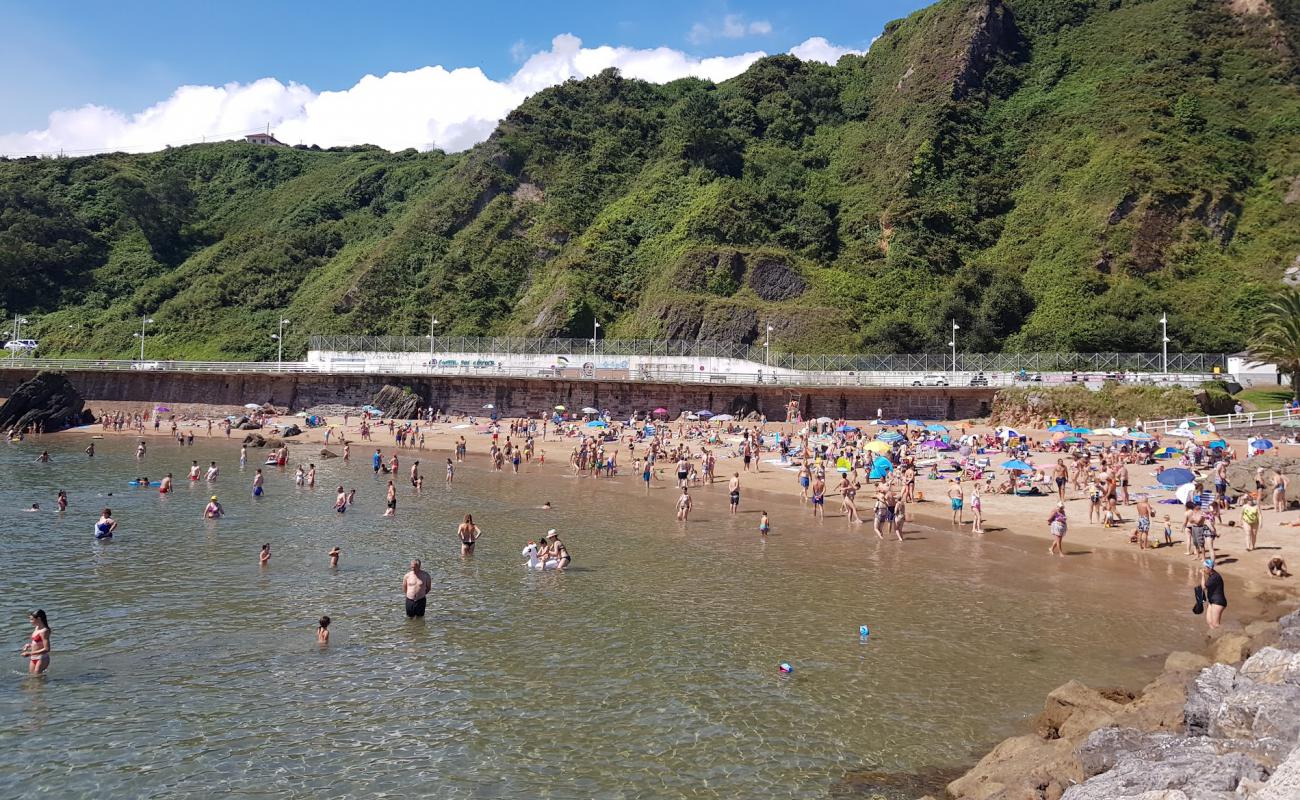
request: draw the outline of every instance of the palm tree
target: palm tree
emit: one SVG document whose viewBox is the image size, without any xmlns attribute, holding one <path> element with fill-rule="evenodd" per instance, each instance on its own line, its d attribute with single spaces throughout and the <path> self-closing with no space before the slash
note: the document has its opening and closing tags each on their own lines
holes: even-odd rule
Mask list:
<svg viewBox="0 0 1300 800">
<path fill-rule="evenodd" d="M 1273 363 L 1280 371 L 1290 376 L 1293 396 L 1300 400 L 1300 290 L 1288 287 L 1274 292 L 1258 310 L 1251 341 L 1248 350 L 1251 357 L 1262 363 Z"/>
</svg>

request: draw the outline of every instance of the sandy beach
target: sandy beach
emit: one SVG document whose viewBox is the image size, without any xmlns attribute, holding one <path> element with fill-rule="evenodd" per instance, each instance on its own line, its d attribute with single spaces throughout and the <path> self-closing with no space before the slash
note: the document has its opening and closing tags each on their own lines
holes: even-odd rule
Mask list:
<svg viewBox="0 0 1300 800">
<path fill-rule="evenodd" d="M 1121 520 L 1113 529 L 1089 523 L 1086 491 L 1067 489 L 1067 513 L 1071 524 L 1063 545 L 1068 561 L 1082 569 L 1105 569 L 1117 556 L 1149 568 L 1188 569 L 1189 602 L 1198 560 L 1187 555 L 1181 531 L 1182 507 L 1158 504 L 1159 500 L 1173 497 L 1173 491 L 1155 483 L 1152 466 L 1132 467 L 1133 494 L 1148 493 L 1153 503 L 1151 542 L 1159 541 L 1166 513 L 1174 531 L 1174 545 L 1141 550 L 1129 541 L 1136 517 L 1133 505 L 1119 507 Z M 1217 546 L 1217 569 L 1227 578 L 1232 610 L 1225 618 L 1224 632 L 1269 615 L 1276 601 L 1297 595 L 1297 577 L 1278 578 L 1268 575 L 1267 564 L 1273 557 L 1283 557 L 1292 573 L 1300 570 L 1300 519 L 1300 509 L 1281 512 L 1262 510 L 1257 549 L 1246 552 L 1244 529 L 1223 525 Z M 268 417 L 266 427 L 255 432 L 272 439 L 276 424 L 298 424 L 303 433 L 283 440 L 290 446 L 290 463 L 307 462 L 325 446 L 326 431 L 330 431 L 329 451 L 342 454 L 340 436 L 351 443 L 351 461 L 367 461 L 376 446 L 388 457 L 396 446 L 385 424 L 372 423 L 371 441 L 361 440 L 359 417 L 351 416 L 345 428 L 342 416 L 326 416 L 324 425 L 308 429 L 301 416 Z M 746 496 L 758 491 L 773 498 L 767 502 L 782 513 L 809 508 L 800 502 L 796 468 L 780 465 L 777 453 L 765 452 L 755 472 L 744 473 L 740 456 L 726 446 L 716 448 L 718 485 L 699 489 L 724 496 L 727 477 L 739 471 Z M 1047 518 L 1056 501 L 1054 495 L 1022 496 L 984 493 L 985 537 L 1026 537 L 1042 544 L 1044 559 L 1049 541 Z M 466 420 L 420 425 L 425 450 L 436 460 L 423 471 L 433 480 L 441 479 L 440 465 L 463 435 L 471 462 L 484 459 L 491 442 L 483 430 L 489 419 L 480 416 L 473 425 Z M 916 485 L 924 500 L 908 505 L 908 521 L 956 536 L 972 537 L 969 509 L 963 526 L 954 526 L 946 499 L 947 477 L 931 480 L 921 471 Z M 182 403 L 169 405 L 158 431 L 146 425 L 144 439 L 171 439 L 169 418 L 175 415 L 179 429 L 205 439 L 209 434 L 206 420 L 247 413 L 243 408 Z M 577 438 L 558 439 L 553 429 L 537 446 L 545 455 L 545 465 L 529 464 L 522 469 L 558 474 L 568 471 L 568 456 Z M 863 536 L 874 536 L 870 524 L 852 525 L 846 521 L 834 488 L 835 482 L 828 476 L 825 526 L 840 524 L 859 529 Z M 642 491 L 639 480 L 632 480 L 630 463 L 620 463 L 620 480 L 596 479 L 614 491 Z M 98 424 L 51 435 L 84 438 L 92 435 L 139 436 L 133 431 L 103 431 Z M 153 414 L 156 403 L 115 403 L 95 411 Z M 947 423 L 954 433 L 987 433 L 990 427 L 977 421 Z M 767 422 L 765 431 L 779 430 L 784 438 L 798 432 L 800 424 Z M 1245 437 L 1229 434 L 1225 438 L 1238 454 L 1246 452 Z M 1034 453 L 1030 459 L 1040 464 L 1053 464 L 1059 453 Z M 1050 439 L 1048 431 L 1019 428 L 1036 442 Z M 672 489 L 673 477 L 664 471 L 653 487 Z M 849 420 L 869 433 L 876 429 L 872 420 Z M 858 509 L 869 518 L 869 497 L 860 495 Z M 677 493 L 669 491 L 663 500 L 668 515 Z M 239 443 L 248 432 L 234 430 L 229 439 Z M 227 438 L 214 422 L 212 439 Z M 419 448 L 402 447 L 404 461 Z M 672 421 L 674 432 L 693 423 Z M 741 440 L 738 433 L 723 438 L 727 444 Z M 1225 515 L 1225 522 L 1238 516 L 1234 509 Z M 697 450 L 700 440 L 687 440 Z"/>
</svg>

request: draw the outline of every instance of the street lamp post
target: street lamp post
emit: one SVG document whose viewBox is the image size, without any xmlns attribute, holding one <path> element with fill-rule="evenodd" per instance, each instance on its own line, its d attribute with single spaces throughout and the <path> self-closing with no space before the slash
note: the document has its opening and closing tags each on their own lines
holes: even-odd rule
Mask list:
<svg viewBox="0 0 1300 800">
<path fill-rule="evenodd" d="M 1168 344 L 1170 340 L 1167 334 L 1167 314 L 1163 312 L 1160 321 L 1162 328 L 1162 374 L 1167 376 L 1168 372 Z"/>
<path fill-rule="evenodd" d="M 436 317 L 436 315 L 431 315 L 430 340 L 429 357 L 430 355 L 429 364 L 431 373 L 435 367 L 434 352 L 434 346 L 435 328 L 439 321 Z"/>
<path fill-rule="evenodd" d="M 283 338 L 283 327 L 291 322 L 287 319 L 280 319 L 278 326 L 278 333 L 272 335 L 272 338 L 277 341 L 277 372 L 282 372 Z"/>
<path fill-rule="evenodd" d="M 948 343 L 952 349 L 952 371 L 955 377 L 957 370 L 956 337 L 956 332 L 960 329 L 954 318 L 952 322 L 952 333 L 950 342 Z"/>
<path fill-rule="evenodd" d="M 142 317 L 141 332 L 132 335 L 140 340 L 140 353 L 139 360 L 143 363 L 145 356 L 145 349 L 146 327 L 147 324 L 153 324 L 154 320 L 152 318 Z"/>
<path fill-rule="evenodd" d="M 14 331 L 13 339 L 15 343 L 10 349 L 11 353 L 11 361 L 15 358 L 18 347 L 17 342 L 21 337 L 21 326 L 29 322 L 26 318 L 16 315 L 15 318 L 13 331 Z"/>
<path fill-rule="evenodd" d="M 773 325 L 767 324 L 766 327 L 766 337 L 764 345 L 765 351 L 765 367 L 770 368 L 770 354 L 771 334 L 774 329 Z"/>
<path fill-rule="evenodd" d="M 595 353 L 598 336 L 598 331 L 601 326 L 599 322 L 593 319 L 593 335 L 591 341 L 591 351 L 593 358 Z"/>
</svg>

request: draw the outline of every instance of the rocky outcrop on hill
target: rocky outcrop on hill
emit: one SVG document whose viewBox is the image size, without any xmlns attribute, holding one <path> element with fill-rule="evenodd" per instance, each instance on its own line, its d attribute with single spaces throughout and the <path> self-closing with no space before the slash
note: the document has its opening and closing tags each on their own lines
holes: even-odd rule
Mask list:
<svg viewBox="0 0 1300 800">
<path fill-rule="evenodd" d="M 93 422 L 93 416 L 84 409 L 84 400 L 66 376 L 61 373 L 43 371 L 19 386 L 0 408 L 0 430 L 23 429 L 33 425 L 40 425 L 47 433 Z"/>
<path fill-rule="evenodd" d="M 972 770 L 947 786 L 949 797 L 982 800 L 1008 800 L 1023 798 L 1061 798 L 1065 800 L 1275 800 L 1300 797 L 1300 680 L 1300 611 L 1274 622 L 1254 623 L 1241 632 L 1222 634 L 1211 648 L 1210 657 L 1239 662 L 1210 664 L 1205 657 L 1189 653 L 1170 654 L 1163 673 L 1137 696 L 1095 691 L 1073 680 L 1052 692 L 1037 722 L 1037 733 L 1004 740 Z"/>
<path fill-rule="evenodd" d="M 422 398 L 409 387 L 400 387 L 390 384 L 385 386 L 372 397 L 372 405 L 383 410 L 385 416 L 396 419 L 416 419 L 419 411 L 425 404 Z"/>
</svg>

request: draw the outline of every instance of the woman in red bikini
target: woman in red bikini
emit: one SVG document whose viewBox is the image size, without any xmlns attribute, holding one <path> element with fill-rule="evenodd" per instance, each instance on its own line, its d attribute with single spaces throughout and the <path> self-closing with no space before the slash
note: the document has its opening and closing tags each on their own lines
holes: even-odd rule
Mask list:
<svg viewBox="0 0 1300 800">
<path fill-rule="evenodd" d="M 23 656 L 29 658 L 29 674 L 42 674 L 48 669 L 50 662 L 50 628 L 45 612 L 39 609 L 31 613 L 29 618 L 34 628 L 30 644 L 24 645 L 21 652 Z"/>
</svg>

